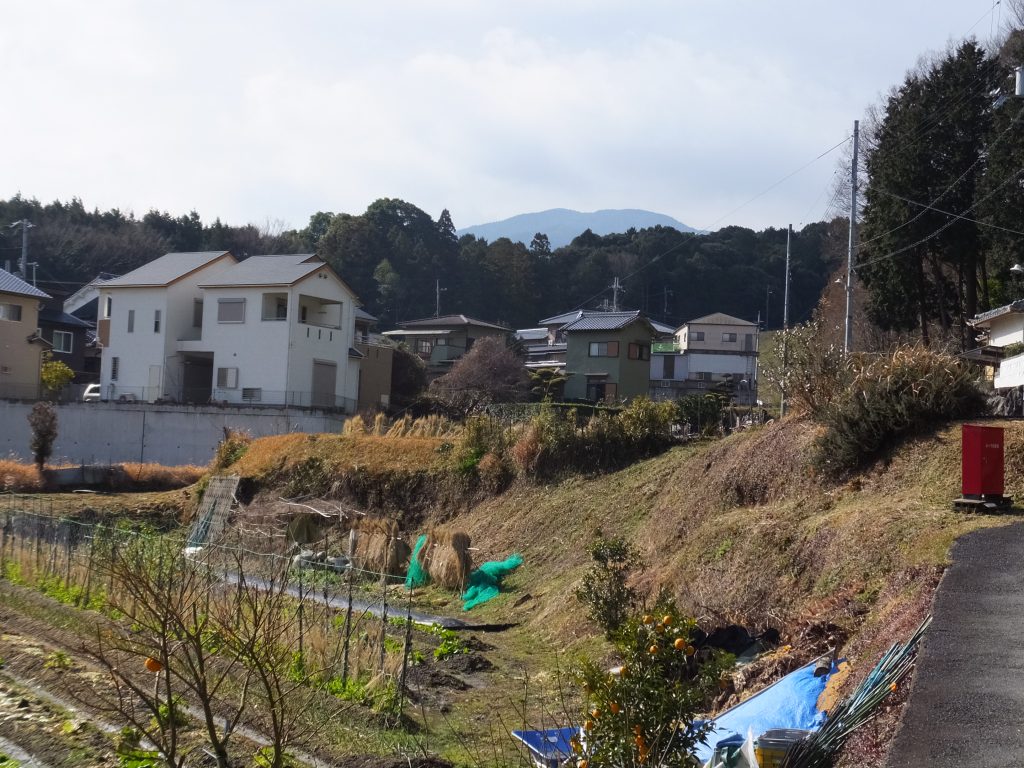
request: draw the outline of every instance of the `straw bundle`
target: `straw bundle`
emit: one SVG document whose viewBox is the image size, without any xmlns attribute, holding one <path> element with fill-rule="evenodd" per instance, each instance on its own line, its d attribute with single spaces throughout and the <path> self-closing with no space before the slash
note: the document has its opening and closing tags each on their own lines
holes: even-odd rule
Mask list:
<svg viewBox="0 0 1024 768">
<path fill-rule="evenodd" d="M 432 529 L 428 531 L 426 543 L 420 551 L 420 564 L 429 575 L 432 582 L 449 589 L 461 592 L 465 589 L 472 566 L 470 551 L 471 540 L 468 534 L 460 531 L 450 532 Z"/>
<path fill-rule="evenodd" d="M 356 523 L 357 537 L 355 555 L 358 566 L 365 570 L 392 575 L 402 575 L 411 551 L 407 542 L 400 538 L 400 530 L 396 521 L 380 518 L 366 518 Z"/>
</svg>

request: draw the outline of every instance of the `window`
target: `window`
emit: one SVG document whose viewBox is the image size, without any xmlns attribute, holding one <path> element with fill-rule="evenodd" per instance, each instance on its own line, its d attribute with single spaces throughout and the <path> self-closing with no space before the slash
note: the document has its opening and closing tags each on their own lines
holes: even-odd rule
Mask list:
<svg viewBox="0 0 1024 768">
<path fill-rule="evenodd" d="M 111 316 L 112 310 L 112 297 L 106 295 L 104 305 L 104 318 L 108 320 Z"/>
<path fill-rule="evenodd" d="M 424 355 L 430 355 L 432 351 L 433 345 L 431 340 L 422 339 L 417 341 L 417 353 Z"/>
<path fill-rule="evenodd" d="M 232 298 L 230 299 L 218 299 L 218 314 L 217 318 L 219 323 L 244 323 L 245 309 L 245 298 Z"/>
<path fill-rule="evenodd" d="M 223 389 L 236 389 L 238 385 L 238 368 L 225 368 L 221 367 L 217 369 L 217 387 Z"/>
<path fill-rule="evenodd" d="M 609 342 L 591 342 L 589 346 L 589 357 L 618 357 L 619 351 L 619 342 L 615 341 Z"/>
<path fill-rule="evenodd" d="M 135 310 L 133 309 L 128 311 L 127 320 L 127 333 L 134 333 L 135 315 Z"/>
<path fill-rule="evenodd" d="M 113 357 L 111 363 L 111 381 L 117 381 L 119 372 L 119 357 Z"/>
<path fill-rule="evenodd" d="M 628 358 L 632 360 L 650 360 L 650 346 L 645 344 L 633 343 L 628 344 Z"/>
<path fill-rule="evenodd" d="M 722 332 L 722 342 L 737 342 L 737 334 L 733 332 Z"/>
<path fill-rule="evenodd" d="M 71 353 L 73 344 L 73 334 L 70 332 L 54 330 L 52 342 L 54 352 Z"/>
<path fill-rule="evenodd" d="M 694 373 L 695 379 L 699 381 L 712 381 L 712 372 L 701 372 L 699 371 Z"/>
<path fill-rule="evenodd" d="M 262 399 L 262 388 L 242 388 L 242 400 L 250 402 L 260 402 Z"/>
<path fill-rule="evenodd" d="M 609 382 L 604 376 L 600 377 L 588 377 L 587 384 L 587 399 L 596 402 L 610 402 L 615 400 L 617 396 L 617 384 L 613 382 Z"/>
<path fill-rule="evenodd" d="M 155 310 L 154 317 L 154 333 L 159 333 L 161 328 L 161 310 L 157 309 L 159 310 Z"/>
<path fill-rule="evenodd" d="M 702 331 L 693 331 L 690 335 L 690 341 L 705 341 L 705 333 Z"/>
<path fill-rule="evenodd" d="M 262 302 L 261 321 L 283 321 L 287 320 L 288 312 L 288 295 L 284 293 L 264 293 L 262 296 Z"/>
<path fill-rule="evenodd" d="M 200 299 L 195 299 L 193 305 L 193 315 L 192 324 L 193 328 L 202 328 L 203 308 L 203 301 Z"/>
<path fill-rule="evenodd" d="M 22 309 L 21 305 L 15 304 L 4 304 L 0 303 L 0 320 L 5 320 L 15 322 L 20 322 L 22 318 Z"/>
</svg>

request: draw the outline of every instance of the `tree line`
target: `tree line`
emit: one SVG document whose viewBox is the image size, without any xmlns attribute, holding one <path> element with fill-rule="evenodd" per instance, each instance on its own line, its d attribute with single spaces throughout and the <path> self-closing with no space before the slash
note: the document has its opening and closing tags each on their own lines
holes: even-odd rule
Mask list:
<svg viewBox="0 0 1024 768">
<path fill-rule="evenodd" d="M 540 318 L 575 309 L 611 307 L 613 279 L 621 279 L 620 308 L 637 309 L 673 325 L 717 310 L 751 320 L 760 316 L 769 328 L 782 325 L 786 229 L 774 228 L 757 231 L 735 225 L 703 235 L 659 227 L 600 236 L 586 230 L 568 245 L 554 250 L 541 232 L 528 244 L 501 238 L 489 242 L 469 234 L 459 237 L 447 209 L 436 220 L 415 205 L 399 199 L 377 199 L 361 214 L 316 212 L 303 229 L 203 222 L 196 210 L 179 217 L 153 209 L 140 218 L 118 210 L 87 210 L 81 200 L 45 204 L 19 196 L 0 202 L 0 223 L 26 218 L 36 226 L 30 230 L 30 260 L 39 263 L 40 287 L 72 290 L 102 272 L 123 274 L 169 251 L 230 250 L 241 259 L 255 254 L 315 252 L 331 264 L 361 298 L 365 309 L 390 326 L 404 320 L 434 316 L 440 298 L 440 314 L 457 312 L 514 327 L 534 326 Z M 810 224 L 792 234 L 791 321 L 808 318 L 845 249 L 846 223 L 840 220 Z M 0 242 L 0 260 L 18 261 L 21 235 L 7 230 Z"/>
<path fill-rule="evenodd" d="M 939 338 L 965 350 L 977 343 L 967 321 L 980 312 L 1020 297 L 1009 267 L 1024 260 L 1024 99 L 1014 97 L 1013 67 L 1024 62 L 1024 31 L 1012 30 L 995 50 L 988 51 L 974 40 L 963 41 L 915 68 L 868 118 L 865 133 L 867 181 L 856 272 L 866 288 L 868 316 L 883 329 L 915 334 L 927 345 Z"/>
</svg>

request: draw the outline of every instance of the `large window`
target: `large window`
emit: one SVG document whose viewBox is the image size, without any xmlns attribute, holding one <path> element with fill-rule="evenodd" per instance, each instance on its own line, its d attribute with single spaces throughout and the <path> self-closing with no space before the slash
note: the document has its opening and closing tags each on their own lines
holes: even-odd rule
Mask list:
<svg viewBox="0 0 1024 768">
<path fill-rule="evenodd" d="M 705 333 L 702 331 L 691 331 L 690 334 L 690 341 L 705 341 Z"/>
<path fill-rule="evenodd" d="M 15 322 L 20 322 L 22 318 L 22 309 L 21 305 L 0 303 L 0 320 L 3 320 Z"/>
<path fill-rule="evenodd" d="M 238 368 L 232 367 L 219 367 L 217 370 L 217 387 L 221 389 L 236 389 L 238 385 Z"/>
<path fill-rule="evenodd" d="M 128 310 L 127 319 L 127 333 L 134 333 L 135 317 L 135 309 Z"/>
<path fill-rule="evenodd" d="M 722 342 L 737 342 L 737 334 L 734 332 L 723 332 L 722 335 Z"/>
<path fill-rule="evenodd" d="M 650 346 L 645 344 L 635 343 L 630 343 L 628 346 L 628 358 L 632 360 L 650 360 Z"/>
<path fill-rule="evenodd" d="M 589 346 L 589 357 L 618 357 L 619 353 L 619 342 L 614 341 L 608 342 L 591 342 Z"/>
<path fill-rule="evenodd" d="M 232 298 L 230 299 L 218 299 L 218 314 L 217 318 L 219 323 L 244 323 L 245 313 L 245 298 Z"/>
<path fill-rule="evenodd" d="M 262 295 L 262 305 L 261 320 L 266 321 L 283 321 L 287 319 L 288 299 L 287 294 L 277 293 L 266 293 Z"/>
<path fill-rule="evenodd" d="M 54 352 L 71 353 L 73 345 L 73 334 L 70 332 L 54 330 L 52 342 Z"/>
</svg>

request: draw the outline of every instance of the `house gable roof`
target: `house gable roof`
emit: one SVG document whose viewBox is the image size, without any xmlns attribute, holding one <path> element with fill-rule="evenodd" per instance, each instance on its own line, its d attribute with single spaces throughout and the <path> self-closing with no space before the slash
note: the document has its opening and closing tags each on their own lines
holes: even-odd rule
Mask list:
<svg viewBox="0 0 1024 768">
<path fill-rule="evenodd" d="M 978 314 L 966 322 L 973 327 L 987 327 L 989 322 L 998 317 L 1009 314 L 1024 312 L 1024 298 L 1003 306 Z"/>
<path fill-rule="evenodd" d="M 412 329 L 417 328 L 446 328 L 471 325 L 481 327 L 489 328 L 506 332 L 511 332 L 512 328 L 468 317 L 462 314 L 453 314 L 437 317 L 417 319 L 398 323 L 399 327 Z"/>
<path fill-rule="evenodd" d="M 576 310 L 564 313 L 547 318 L 539 321 L 539 324 L 543 326 L 552 326 L 554 325 L 561 326 L 580 318 L 587 313 L 583 310 Z"/>
<path fill-rule="evenodd" d="M 234 256 L 228 251 L 209 251 L 207 252 L 192 252 L 168 253 L 122 276 L 108 280 L 100 284 L 101 289 L 129 287 L 166 287 L 194 273 L 220 259 L 226 257 L 234 261 Z"/>
<path fill-rule="evenodd" d="M 198 285 L 201 288 L 249 287 L 274 286 L 289 287 L 294 285 L 320 270 L 326 270 L 358 302 L 358 297 L 352 289 L 334 270 L 328 263 L 314 254 L 298 254 L 266 255 L 248 257 Z"/>
<path fill-rule="evenodd" d="M 89 329 L 94 328 L 93 324 L 66 312 L 60 309 L 45 307 L 39 312 L 39 322 L 40 326 L 62 326 L 74 328 Z"/>
<path fill-rule="evenodd" d="M 49 295 L 26 282 L 19 277 L 0 268 L 0 293 L 4 293 L 39 298 L 50 299 Z"/>
<path fill-rule="evenodd" d="M 642 322 L 653 332 L 653 327 L 648 319 L 638 310 L 630 312 L 605 312 L 589 313 L 578 319 L 564 326 L 562 330 L 568 333 L 582 331 L 600 331 L 619 330 L 637 322 Z"/>
<path fill-rule="evenodd" d="M 702 324 L 719 325 L 756 326 L 756 322 L 741 319 L 721 312 L 715 312 L 686 322 L 682 325 Z"/>
</svg>

